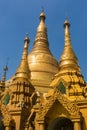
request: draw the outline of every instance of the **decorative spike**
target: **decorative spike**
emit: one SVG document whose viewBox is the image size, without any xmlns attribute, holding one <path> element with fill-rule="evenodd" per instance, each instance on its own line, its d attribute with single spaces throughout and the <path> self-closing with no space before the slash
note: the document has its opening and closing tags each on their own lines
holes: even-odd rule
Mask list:
<svg viewBox="0 0 87 130">
<path fill-rule="evenodd" d="M 28 36 L 28 34 L 26 34 L 26 36 L 24 40 L 24 49 L 22 57 L 22 60 L 25 59 L 25 61 L 28 54 L 28 47 L 30 40 Z"/>
<path fill-rule="evenodd" d="M 45 23 L 45 19 L 46 17 L 43 10 L 42 13 L 40 15 L 40 20 L 43 20 Z"/>
<path fill-rule="evenodd" d="M 44 12 L 44 7 L 42 5 L 42 12 Z"/>
<path fill-rule="evenodd" d="M 78 60 L 72 48 L 70 34 L 69 30 L 70 24 L 68 20 L 65 20 L 64 24 L 65 34 L 65 41 L 64 50 L 61 56 L 59 65 L 59 69 L 68 68 L 72 68 L 77 70 L 81 70 L 80 69 L 78 65 Z"/>
<path fill-rule="evenodd" d="M 44 12 L 42 11 L 40 15 L 40 23 L 37 29 L 37 32 L 47 32 L 47 27 L 46 29 L 45 21 L 46 17 Z"/>
<path fill-rule="evenodd" d="M 64 24 L 65 32 L 65 46 L 70 45 L 71 47 L 71 41 L 70 34 L 69 30 L 70 24 L 68 20 L 65 20 Z"/>
<path fill-rule="evenodd" d="M 8 67 L 7 64 L 4 68 L 4 74 L 2 78 L 2 81 L 0 81 L 5 83 L 6 79 L 6 72 L 8 71 Z"/>
<path fill-rule="evenodd" d="M 47 30 L 45 23 L 45 19 L 46 17 L 44 12 L 42 11 L 40 15 L 40 21 L 39 26 L 38 26 L 35 40 L 34 44 L 39 45 L 41 45 L 38 43 L 42 42 L 41 46 L 44 42 L 44 47 L 45 45 L 47 49 L 49 45 L 48 41 Z"/>
<path fill-rule="evenodd" d="M 29 43 L 30 41 L 30 39 L 27 32 L 26 34 L 26 38 L 25 36 L 24 42 L 25 42 Z"/>
<path fill-rule="evenodd" d="M 28 53 L 28 45 L 30 41 L 29 37 L 27 36 L 29 35 L 27 35 L 24 40 L 24 48 L 21 61 L 19 66 L 16 71 L 15 76 L 14 80 L 15 79 L 22 78 L 26 80 L 29 80 L 29 73 L 30 75 L 29 70 L 27 59 Z"/>
</svg>

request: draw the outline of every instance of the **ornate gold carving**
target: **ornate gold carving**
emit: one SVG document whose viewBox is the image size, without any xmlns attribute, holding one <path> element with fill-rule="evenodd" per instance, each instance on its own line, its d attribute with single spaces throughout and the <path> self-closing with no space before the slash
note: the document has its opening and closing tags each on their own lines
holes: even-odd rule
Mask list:
<svg viewBox="0 0 87 130">
<path fill-rule="evenodd" d="M 82 74 L 79 72 L 75 70 L 67 70 L 69 69 L 65 70 L 66 69 L 59 71 L 60 72 L 56 75 L 55 76 L 55 77 L 51 84 L 49 85 L 54 88 L 58 87 L 60 81 L 64 82 L 63 83 L 66 88 L 67 93 L 66 94 L 69 98 L 69 99 L 73 100 L 77 100 L 78 98 L 78 100 L 83 99 L 86 97 L 84 95 L 85 91 L 83 91 L 83 88 L 87 87 L 86 86 L 85 80 L 83 78 Z M 74 96 L 74 98 L 71 97 Z"/>
<path fill-rule="evenodd" d="M 36 36 L 36 39 L 39 38 L 47 39 L 47 34 L 43 32 L 38 32 Z"/>
<path fill-rule="evenodd" d="M 38 120 L 40 120 L 44 119 L 46 115 L 56 100 L 60 102 L 63 106 L 69 113 L 71 115 L 79 115 L 80 113 L 79 109 L 77 105 L 69 101 L 66 97 L 67 96 L 62 95 L 58 90 L 53 90 L 53 93 L 51 92 L 52 95 L 49 95 L 49 97 L 47 97 L 47 102 L 42 104 L 42 105 L 39 110 L 38 115 Z"/>
<path fill-rule="evenodd" d="M 3 119 L 4 124 L 5 126 L 9 126 L 11 121 L 12 121 L 12 118 L 9 112 L 8 111 L 8 107 L 2 103 L 0 105 L 0 110 L 4 118 Z"/>
</svg>

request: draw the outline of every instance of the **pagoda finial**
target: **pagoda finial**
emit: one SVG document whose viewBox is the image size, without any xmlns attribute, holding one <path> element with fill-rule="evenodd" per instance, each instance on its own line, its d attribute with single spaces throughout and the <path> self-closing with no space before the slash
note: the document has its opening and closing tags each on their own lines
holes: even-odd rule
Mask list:
<svg viewBox="0 0 87 130">
<path fill-rule="evenodd" d="M 70 30 L 69 32 L 70 25 L 69 21 L 66 19 L 64 23 L 65 36 L 63 37 L 65 37 L 65 41 L 64 50 L 61 56 L 60 61 L 60 65 L 59 63 L 60 69 L 64 68 L 68 68 L 66 67 L 70 68 L 74 68 L 78 70 L 79 70 L 78 64 L 78 60 L 72 48 L 71 40 L 70 35 Z"/>
<path fill-rule="evenodd" d="M 42 12 L 44 12 L 44 7 L 42 5 Z"/>
<path fill-rule="evenodd" d="M 6 79 L 6 72 L 8 71 L 8 67 L 7 64 L 4 68 L 4 75 L 2 77 L 2 81 L 1 82 L 5 83 Z"/>
<path fill-rule="evenodd" d="M 69 30 L 70 24 L 67 18 L 64 23 L 65 35 L 65 45 L 69 44 L 70 45 L 71 45 L 71 41 L 70 34 Z"/>
<path fill-rule="evenodd" d="M 37 31 L 35 41 L 34 43 L 39 43 L 37 42 L 39 39 L 40 43 L 42 40 L 45 40 L 48 46 L 48 40 L 47 33 L 47 29 L 45 23 L 45 17 L 46 19 L 45 14 L 43 8 L 42 11 L 40 15 L 40 22 L 37 28 Z"/>
<path fill-rule="evenodd" d="M 25 42 L 29 43 L 30 41 L 29 35 L 30 34 L 26 33 L 26 38 L 25 36 L 24 42 Z"/>
<path fill-rule="evenodd" d="M 15 76 L 14 80 L 15 79 L 20 78 L 27 80 L 29 80 L 29 73 L 30 75 L 29 70 L 27 59 L 28 53 L 28 45 L 30 41 L 28 34 L 27 34 L 24 40 L 24 48 L 21 61 L 19 66 L 16 71 Z"/>
<path fill-rule="evenodd" d="M 42 6 L 42 11 L 40 15 L 40 20 L 45 21 L 46 17 L 44 12 L 44 8 Z"/>
</svg>

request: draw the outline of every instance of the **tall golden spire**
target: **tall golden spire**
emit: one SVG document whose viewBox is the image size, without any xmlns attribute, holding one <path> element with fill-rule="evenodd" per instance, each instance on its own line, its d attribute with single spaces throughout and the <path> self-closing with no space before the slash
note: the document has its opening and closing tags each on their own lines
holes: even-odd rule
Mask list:
<svg viewBox="0 0 87 130">
<path fill-rule="evenodd" d="M 80 71 L 80 67 L 78 65 L 78 60 L 72 48 L 70 34 L 69 30 L 70 24 L 68 20 L 65 20 L 64 24 L 65 34 L 65 41 L 64 50 L 61 56 L 59 64 L 59 72 L 55 75 L 55 79 L 53 81 L 50 86 L 57 87 L 59 90 L 60 91 L 63 93 L 63 92 L 68 96 L 69 100 L 79 100 L 84 99 L 83 90 L 83 89 L 86 85 L 85 81 Z"/>
<path fill-rule="evenodd" d="M 46 17 L 44 12 L 43 9 L 40 15 L 40 22 L 37 28 L 36 36 L 34 41 L 34 45 L 31 51 L 28 56 L 28 62 L 31 73 L 31 81 L 34 86 L 35 86 L 36 90 L 42 93 L 45 92 L 47 92 L 49 88 L 49 85 L 53 77 L 58 71 L 58 62 L 56 60 L 53 56 L 51 52 L 50 53 L 48 38 L 47 33 L 47 29 L 45 23 L 45 19 Z"/>
<path fill-rule="evenodd" d="M 30 75 L 29 70 L 27 59 L 28 53 L 28 45 L 30 40 L 28 36 L 26 36 L 24 40 L 24 48 L 21 61 L 19 66 L 16 71 L 15 75 L 14 80 L 18 79 L 18 81 L 21 77 L 23 81 L 23 78 L 25 80 L 29 80 L 29 73 Z"/>
<path fill-rule="evenodd" d="M 71 68 L 74 69 L 79 70 L 78 61 L 78 60 L 72 48 L 70 34 L 69 30 L 70 24 L 68 20 L 65 20 L 64 24 L 65 34 L 65 41 L 64 50 L 61 56 L 59 65 L 59 69 L 67 68 Z"/>
<path fill-rule="evenodd" d="M 44 39 L 45 44 L 43 45 L 47 47 L 46 43 L 47 45 L 48 43 L 47 30 L 45 23 L 45 21 L 46 17 L 44 12 L 43 9 L 40 15 L 40 22 L 38 27 L 37 30 L 35 41 L 34 43 L 36 44 L 40 44 L 38 43 L 42 41 L 42 43 Z"/>
</svg>

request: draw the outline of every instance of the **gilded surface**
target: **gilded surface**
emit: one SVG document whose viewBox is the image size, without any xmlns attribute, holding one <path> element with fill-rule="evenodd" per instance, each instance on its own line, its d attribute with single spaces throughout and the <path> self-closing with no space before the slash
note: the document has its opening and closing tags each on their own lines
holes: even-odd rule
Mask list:
<svg viewBox="0 0 87 130">
<path fill-rule="evenodd" d="M 80 100 L 85 98 L 84 95 L 85 95 L 84 90 L 86 86 L 86 83 L 80 71 L 80 67 L 78 65 L 78 60 L 72 48 L 70 34 L 69 30 L 70 24 L 68 20 L 65 20 L 64 24 L 65 32 L 65 41 L 64 50 L 60 58 L 59 67 L 59 71 L 55 76 L 54 80 L 51 82 L 50 86 L 53 87 L 58 87 L 58 86 L 61 81 L 64 85 L 66 81 L 66 84 L 69 84 L 64 86 L 67 88 L 66 89 L 66 94 L 68 99 L 69 98 L 71 100 Z"/>
<path fill-rule="evenodd" d="M 24 48 L 21 60 L 19 65 L 16 71 L 14 76 L 6 82 L 6 86 L 4 86 L 5 84 L 5 79 L 3 85 L 1 81 L 0 83 L 0 112 L 1 116 L 0 121 L 3 121 L 6 130 L 14 130 L 12 129 L 19 130 L 47 130 L 54 119 L 66 119 L 66 123 L 67 125 L 67 120 L 71 121 L 74 127 L 74 130 L 87 130 L 87 86 L 85 81 L 81 73 L 80 68 L 78 64 L 78 60 L 73 50 L 71 43 L 70 33 L 69 30 L 70 24 L 68 20 L 65 20 L 64 24 L 65 34 L 65 40 L 64 49 L 62 55 L 61 54 L 59 65 L 58 63 L 51 53 L 49 48 L 49 44 L 47 34 L 47 29 L 45 23 L 45 18 L 46 18 L 44 13 L 43 10 L 40 16 L 40 23 L 37 29 L 36 36 L 34 41 L 34 45 L 30 53 L 28 55 L 28 50 L 29 38 L 27 35 L 24 41 Z M 15 124 L 12 125 L 11 121 L 14 121 Z M 3 90 L 3 86 L 4 88 L 6 90 Z"/>
<path fill-rule="evenodd" d="M 28 58 L 28 62 L 31 73 L 31 81 L 32 83 L 35 87 L 37 91 L 42 92 L 40 93 L 47 92 L 49 90 L 49 85 L 51 81 L 54 76 L 58 71 L 58 64 L 56 60 L 52 55 L 49 49 L 49 46 L 47 34 L 47 29 L 45 23 L 45 15 L 43 11 L 40 15 L 40 23 L 37 29 L 36 37 L 34 43 L 34 45 L 31 52 L 29 53 Z M 48 88 L 48 89 L 44 89 L 44 88 Z"/>
<path fill-rule="evenodd" d="M 65 33 L 65 41 L 64 50 L 60 58 L 59 68 L 60 70 L 65 68 L 68 69 L 72 67 L 72 69 L 75 69 L 79 71 L 78 61 L 76 56 L 72 48 L 70 34 L 69 30 L 70 24 L 67 19 L 64 23 Z"/>
<path fill-rule="evenodd" d="M 71 115 L 79 115 L 80 113 L 78 106 L 76 104 L 72 103 L 63 95 L 57 90 L 53 90 L 49 91 L 49 93 L 45 96 L 47 97 L 47 101 L 43 103 L 42 104 L 40 107 L 40 109 L 38 113 L 38 119 L 36 120 L 43 120 L 48 112 L 51 108 L 55 102 L 56 100 L 62 104 L 65 109 L 66 107 L 66 109 L 69 113 Z"/>
<path fill-rule="evenodd" d="M 16 71 L 14 78 L 14 80 L 17 80 L 18 78 L 22 78 L 22 81 L 24 79 L 28 81 L 29 79 L 30 74 L 27 60 L 28 52 L 28 51 L 29 37 L 26 37 L 24 41 L 24 48 L 22 58 L 19 66 Z"/>
</svg>

